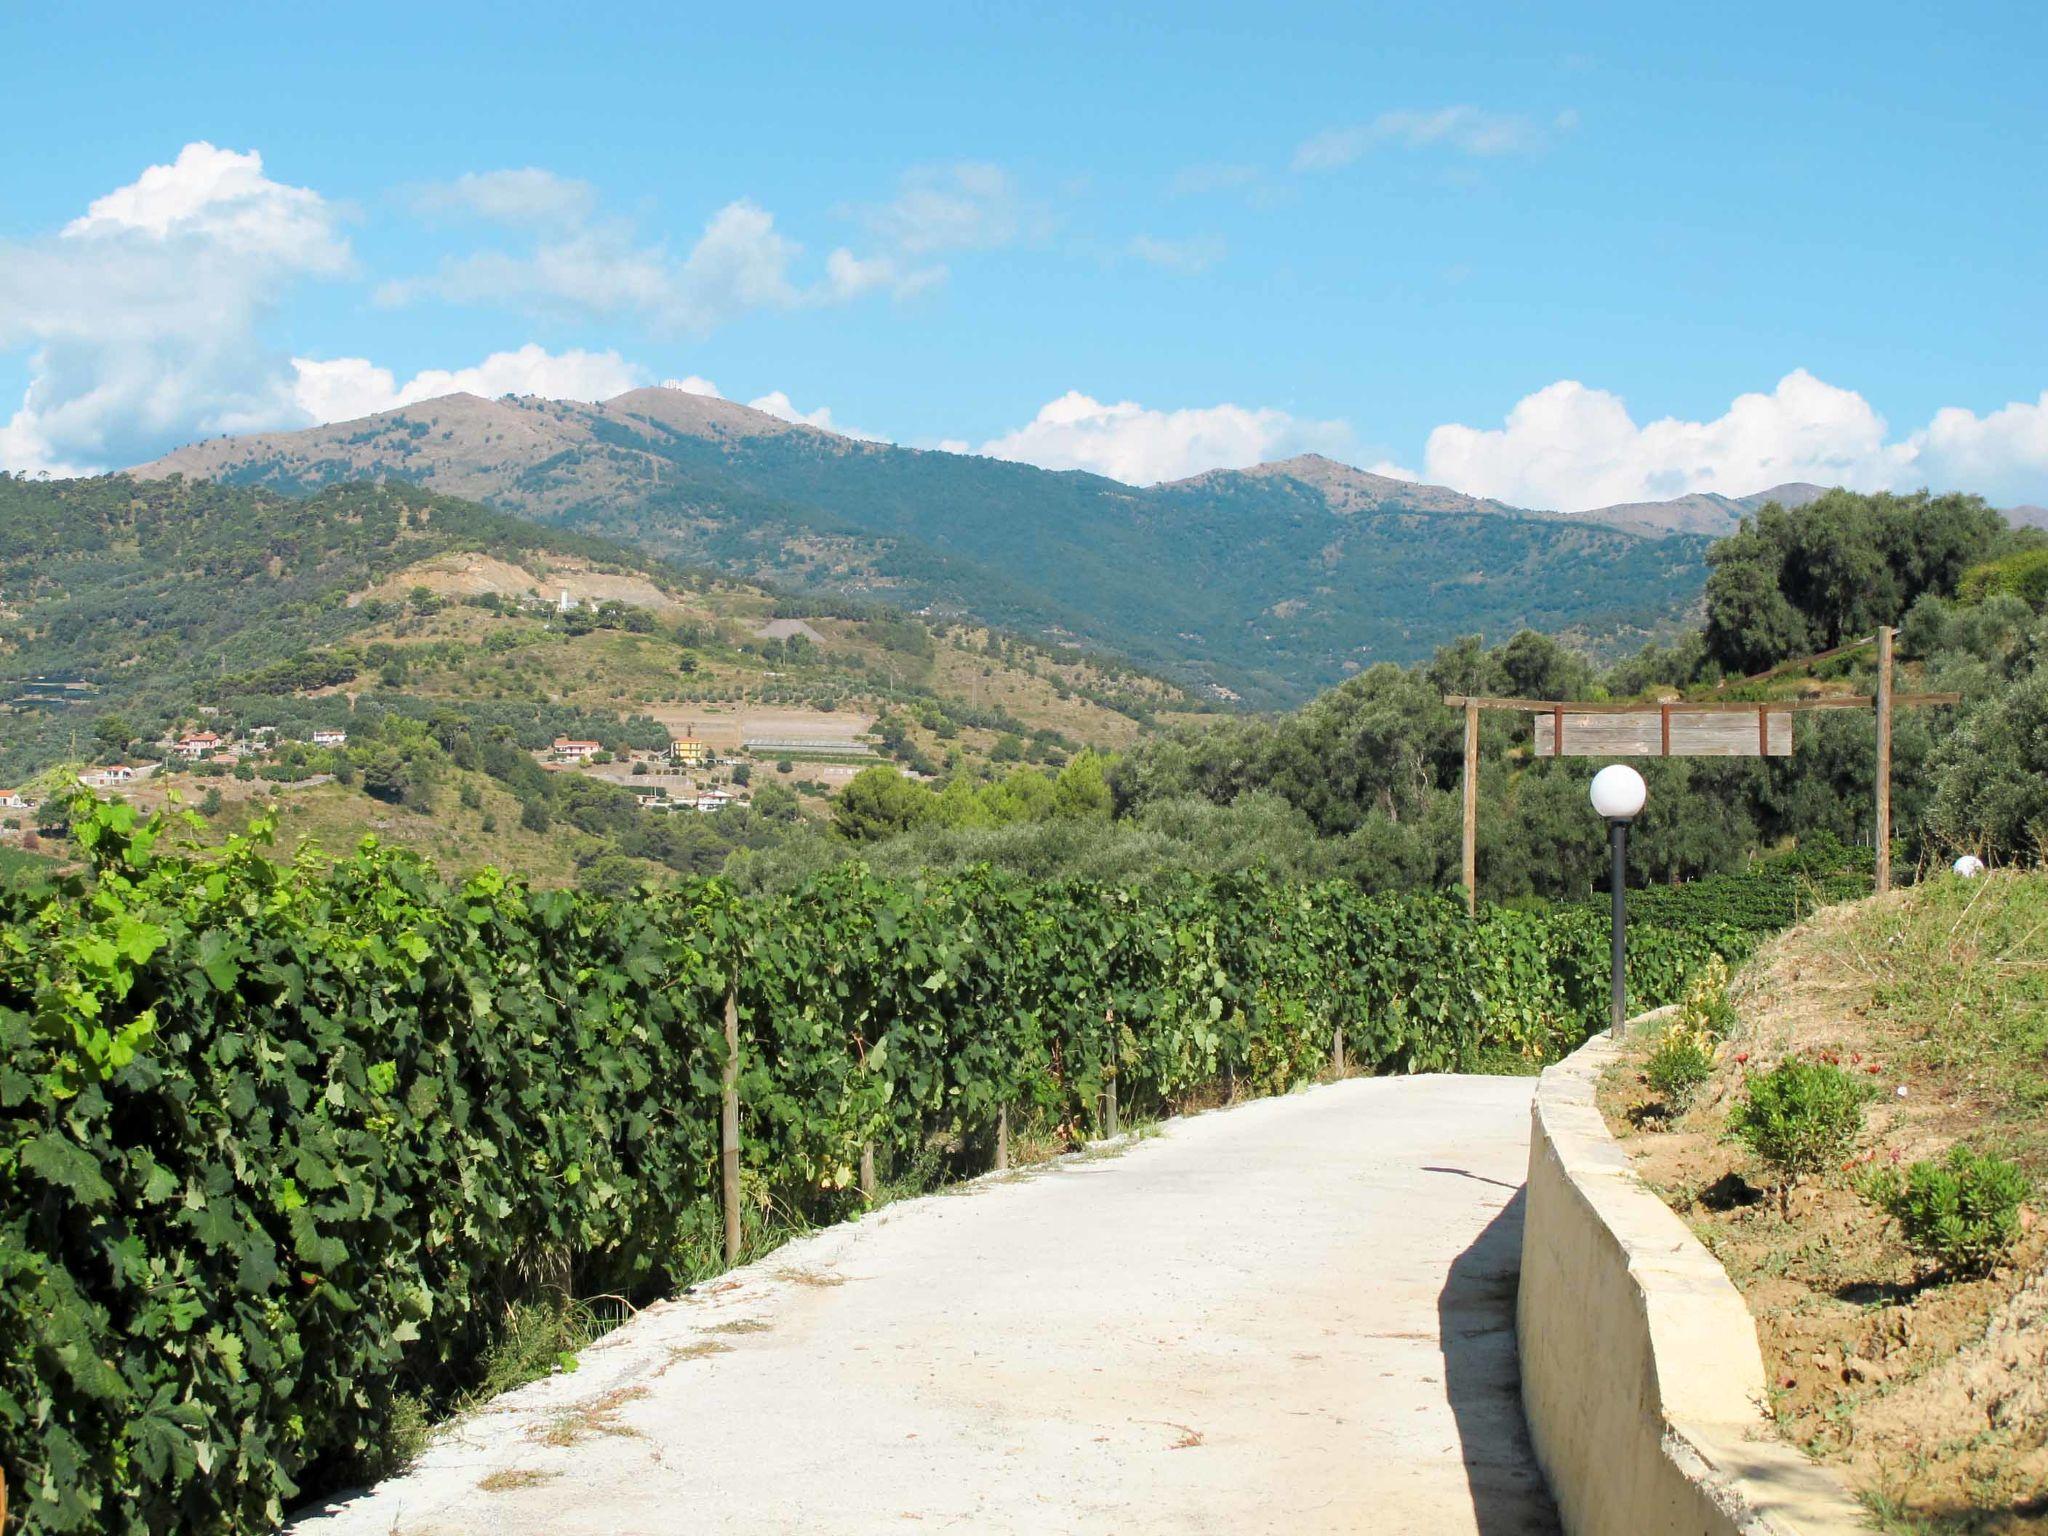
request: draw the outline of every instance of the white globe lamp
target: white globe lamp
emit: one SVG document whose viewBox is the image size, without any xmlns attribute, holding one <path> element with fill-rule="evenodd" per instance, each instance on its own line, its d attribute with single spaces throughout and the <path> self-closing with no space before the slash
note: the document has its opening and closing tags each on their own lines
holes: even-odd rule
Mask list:
<svg viewBox="0 0 2048 1536">
<path fill-rule="evenodd" d="M 1981 874 L 1985 868 L 1984 862 L 1978 856 L 1966 854 L 1957 859 L 1952 866 L 1953 872 L 1958 876 L 1965 879 L 1972 879 Z"/>
<path fill-rule="evenodd" d="M 1646 800 L 1647 787 L 1639 771 L 1626 764 L 1612 764 L 1600 770 L 1591 781 L 1590 798 L 1596 812 L 1609 821 L 1629 821 L 1641 812 Z"/>
<path fill-rule="evenodd" d="M 1594 810 L 1608 822 L 1611 860 L 1611 1005 L 1610 1034 L 1617 1039 L 1623 1034 L 1626 1011 L 1625 940 L 1625 868 L 1627 835 L 1630 822 L 1643 810 L 1648 790 L 1640 772 L 1625 764 L 1613 764 L 1601 769 L 1591 781 L 1590 797 Z"/>
</svg>

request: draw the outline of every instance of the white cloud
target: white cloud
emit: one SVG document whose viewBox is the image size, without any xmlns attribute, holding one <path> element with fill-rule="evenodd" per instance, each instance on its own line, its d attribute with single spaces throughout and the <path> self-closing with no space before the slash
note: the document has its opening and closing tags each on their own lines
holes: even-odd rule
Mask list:
<svg viewBox="0 0 2048 1536">
<path fill-rule="evenodd" d="M 573 224 L 589 216 L 596 207 L 596 194 L 588 183 L 535 167 L 465 173 L 451 181 L 427 184 L 413 189 L 409 200 L 416 211 L 430 217 L 468 216 L 510 225 L 538 225 Z"/>
<path fill-rule="evenodd" d="M 0 430 L 0 466 L 60 473 L 137 461 L 178 440 L 293 421 L 290 369 L 259 338 L 260 322 L 298 281 L 346 274 L 352 257 L 334 209 L 315 192 L 267 178 L 260 155 L 192 142 L 169 164 L 148 166 L 135 181 L 99 198 L 54 236 L 0 243 L 0 350 L 31 348 L 28 386 L 19 408 Z"/>
<path fill-rule="evenodd" d="M 331 207 L 313 190 L 280 184 L 264 176 L 260 153 L 223 150 L 203 141 L 186 144 L 172 164 L 148 166 L 135 181 L 98 198 L 62 231 L 65 240 L 105 243 L 139 236 L 161 243 L 195 240 L 222 251 L 302 270 L 336 272 L 348 266 L 348 243 L 337 235 Z"/>
<path fill-rule="evenodd" d="M 879 289 L 906 297 L 943 279 L 944 267 L 918 266 L 894 251 L 863 256 L 843 247 L 832 250 L 815 282 L 799 279 L 802 245 L 779 231 L 772 213 L 746 198 L 720 208 L 680 260 L 660 244 L 644 242 L 630 220 L 588 218 L 589 202 L 569 193 L 586 187 L 535 171 L 493 173 L 448 184 L 435 195 L 500 207 L 499 221 L 534 225 L 534 243 L 527 251 L 484 250 L 446 261 L 436 274 L 383 283 L 375 295 L 381 304 L 402 305 L 432 296 L 459 303 L 508 305 L 582 316 L 638 318 L 663 331 L 706 332 L 743 314 L 847 302 Z"/>
<path fill-rule="evenodd" d="M 539 168 L 473 173 L 414 191 L 413 207 L 429 216 L 461 212 L 527 230 L 532 242 L 525 250 L 487 249 L 449 258 L 435 273 L 385 282 L 375 293 L 379 303 L 399 306 L 427 298 L 608 318 L 632 316 L 662 331 L 704 332 L 744 314 L 846 303 L 877 292 L 908 298 L 944 282 L 947 268 L 926 258 L 938 251 L 987 248 L 1012 242 L 1032 218 L 1002 168 L 972 162 L 908 171 L 890 203 L 859 211 L 877 247 L 864 253 L 843 245 L 829 251 L 817 276 L 803 275 L 803 246 L 778 228 L 774 214 L 748 198 L 719 208 L 683 255 L 644 238 L 630 219 L 599 216 L 591 187 Z"/>
<path fill-rule="evenodd" d="M 773 391 L 746 402 L 749 407 L 789 422 L 812 426 L 846 437 L 868 441 L 883 441 L 878 435 L 836 423 L 830 407 L 820 407 L 808 412 L 799 411 L 788 394 L 782 391 Z"/>
<path fill-rule="evenodd" d="M 1416 149 L 1440 146 L 1480 158 L 1535 151 L 1546 146 L 1553 133 L 1568 132 L 1577 122 L 1576 112 L 1561 112 L 1547 128 L 1524 116 L 1489 112 L 1469 105 L 1456 105 L 1427 111 L 1403 110 L 1384 112 L 1370 122 L 1327 129 L 1304 140 L 1293 153 L 1292 168 L 1298 172 L 1335 170 L 1348 166 L 1382 145 Z"/>
<path fill-rule="evenodd" d="M 1886 423 L 1862 396 L 1795 369 L 1770 392 L 1740 395 L 1722 416 L 1703 422 L 1669 418 L 1637 426 L 1619 396 L 1569 379 L 1551 384 L 1516 403 L 1501 429 L 1478 429 L 1458 424 L 1439 425 L 1428 437 L 1426 463 L 1429 479 L 1515 504 L 1577 511 L 1629 501 L 1666 498 L 1701 490 L 1741 496 L 1788 481 L 1802 480 L 1874 490 L 1917 482 L 1916 445 L 1888 442 Z"/>
<path fill-rule="evenodd" d="M 488 250 L 446 263 L 437 276 L 386 283 L 378 292 L 380 303 L 404 304 L 428 295 L 463 303 L 509 304 L 607 317 L 635 314 L 664 329 L 703 331 L 754 308 L 792 308 L 802 297 L 789 272 L 801 248 L 776 230 L 772 214 L 743 198 L 717 211 L 682 261 L 673 260 L 661 247 L 638 244 L 631 226 L 617 220 L 568 229 L 541 239 L 524 255 Z"/>
<path fill-rule="evenodd" d="M 1966 408 L 1948 407 L 1938 410 L 1926 428 L 1914 436 L 1910 444 L 1932 483 L 1976 491 L 2000 502 L 2048 501 L 2048 390 L 2035 402 L 2013 402 L 1980 418 Z"/>
<path fill-rule="evenodd" d="M 453 393 L 466 392 L 489 398 L 510 394 L 593 401 L 609 398 L 645 383 L 645 372 L 613 351 L 595 353 L 574 349 L 556 354 L 530 343 L 518 349 L 492 354 L 473 367 L 455 370 L 425 369 L 401 385 L 390 371 L 361 358 L 291 359 L 296 375 L 293 400 L 313 422 L 346 421 Z"/>
<path fill-rule="evenodd" d="M 798 295 L 790 280 L 788 269 L 801 247 L 776 232 L 772 215 L 748 200 L 739 200 L 718 211 L 682 266 L 677 287 L 678 304 L 704 324 L 752 308 L 788 307 Z"/>
<path fill-rule="evenodd" d="M 673 378 L 661 380 L 661 387 L 720 399 L 724 398 L 722 391 L 711 381 L 700 376 L 691 375 L 683 378 Z"/>
<path fill-rule="evenodd" d="M 808 296 L 813 303 L 843 302 L 883 288 L 899 299 L 909 298 L 943 283 L 949 273 L 943 264 L 917 266 L 892 253 L 863 258 L 843 247 L 834 250 L 827 258 L 825 282 Z"/>
<path fill-rule="evenodd" d="M 896 196 L 887 204 L 866 210 L 865 221 L 886 247 L 912 257 L 952 250 L 992 249 L 1042 234 L 1050 221 L 1044 212 L 1024 201 L 1007 170 L 989 163 L 966 161 L 913 168 L 902 176 Z"/>
<path fill-rule="evenodd" d="M 1225 241 L 1215 236 L 1199 236 L 1176 240 L 1142 234 L 1133 238 L 1126 247 L 1128 254 L 1138 259 L 1170 271 L 1185 274 L 1199 273 L 1221 261 L 1226 253 Z"/>
<path fill-rule="evenodd" d="M 1107 404 L 1074 390 L 1044 405 L 1029 424 L 982 444 L 981 453 L 1057 469 L 1084 469 L 1132 484 L 1149 484 L 1219 468 L 1238 468 L 1304 451 L 1343 452 L 1351 437 L 1348 427 L 1340 421 L 1308 421 L 1273 408 L 1246 408 L 1231 404 L 1163 411 L 1128 402 Z"/>
</svg>

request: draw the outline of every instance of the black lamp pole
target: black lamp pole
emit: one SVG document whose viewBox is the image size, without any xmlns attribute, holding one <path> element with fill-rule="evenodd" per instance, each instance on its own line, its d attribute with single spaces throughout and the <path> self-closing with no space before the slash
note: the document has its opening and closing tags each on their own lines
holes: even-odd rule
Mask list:
<svg viewBox="0 0 2048 1536">
<path fill-rule="evenodd" d="M 1611 895 L 1612 909 L 1611 932 L 1612 969 L 1611 992 L 1611 1037 L 1618 1039 L 1623 1035 L 1626 1011 L 1625 940 L 1625 864 L 1627 835 L 1630 822 L 1628 818 L 1614 818 L 1609 821 L 1611 861 Z"/>
</svg>

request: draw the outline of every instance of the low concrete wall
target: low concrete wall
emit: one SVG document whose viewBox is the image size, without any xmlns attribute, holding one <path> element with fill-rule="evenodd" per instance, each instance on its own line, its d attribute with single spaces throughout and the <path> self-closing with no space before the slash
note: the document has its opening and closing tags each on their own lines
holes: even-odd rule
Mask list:
<svg viewBox="0 0 2048 1536">
<path fill-rule="evenodd" d="M 1543 1074 L 1534 1102 L 1518 1312 L 1524 1402 L 1532 1441 L 1569 1533 L 1582 1536 L 1821 1536 L 1869 1530 L 1864 1514 L 1835 1477 L 1774 1437 L 1762 1411 L 1766 1382 L 1752 1318 L 1726 1273 L 1677 1216 L 1639 1181 L 1594 1104 L 1595 1085 L 1616 1049 L 1604 1034 Z"/>
</svg>

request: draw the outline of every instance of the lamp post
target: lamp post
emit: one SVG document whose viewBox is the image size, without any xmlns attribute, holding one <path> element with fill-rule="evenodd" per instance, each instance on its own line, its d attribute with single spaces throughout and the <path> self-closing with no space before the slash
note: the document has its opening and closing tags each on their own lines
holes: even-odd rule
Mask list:
<svg viewBox="0 0 2048 1536">
<path fill-rule="evenodd" d="M 1612 929 L 1611 1035 L 1615 1038 L 1622 1036 L 1626 1011 L 1625 954 L 1625 860 L 1628 825 L 1643 808 L 1647 793 L 1644 779 L 1633 767 L 1614 763 L 1600 770 L 1591 781 L 1590 796 L 1594 810 L 1608 822 L 1611 860 Z"/>
</svg>

